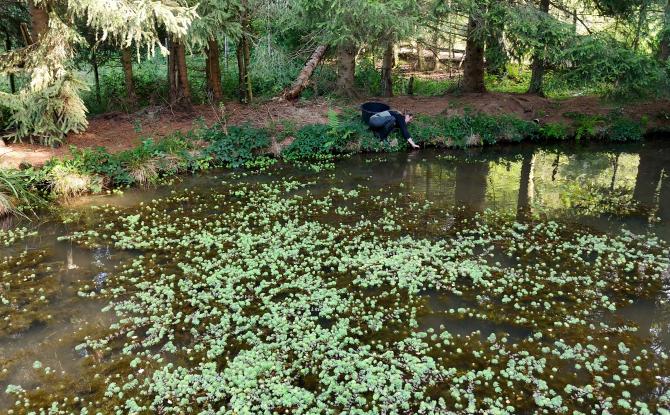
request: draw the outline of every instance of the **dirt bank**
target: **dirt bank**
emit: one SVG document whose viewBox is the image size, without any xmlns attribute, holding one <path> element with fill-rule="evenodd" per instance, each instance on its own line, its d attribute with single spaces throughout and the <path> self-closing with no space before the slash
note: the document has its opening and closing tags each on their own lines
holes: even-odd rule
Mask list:
<svg viewBox="0 0 670 415">
<path fill-rule="evenodd" d="M 338 110 L 348 106 L 355 106 L 367 100 L 382 100 L 389 103 L 393 108 L 418 114 L 437 115 L 461 115 L 467 108 L 490 114 L 511 114 L 526 120 L 538 119 L 542 123 L 571 121 L 564 115 L 569 112 L 588 114 L 606 114 L 615 109 L 621 109 L 625 115 L 635 118 L 648 117 L 648 127 L 670 126 L 670 100 L 662 100 L 616 104 L 606 102 L 596 97 L 579 97 L 558 101 L 529 95 L 494 93 L 470 94 L 447 95 L 440 97 L 420 97 L 402 96 L 385 99 L 377 98 L 368 98 L 349 103 L 345 102 L 330 103 L 322 99 L 292 103 L 276 101 L 271 101 L 245 106 L 235 102 L 226 102 L 224 112 L 229 124 L 250 123 L 257 126 L 265 126 L 287 121 L 299 126 L 307 124 L 327 122 L 327 114 L 329 107 Z M 91 118 L 89 129 L 84 133 L 70 135 L 62 147 L 53 149 L 27 144 L 11 144 L 0 149 L 0 165 L 14 168 L 23 162 L 39 166 L 52 157 L 69 155 L 69 146 L 74 145 L 81 148 L 103 146 L 115 153 L 135 146 L 145 137 L 159 138 L 176 131 L 186 132 L 192 128 L 197 119 L 201 119 L 208 124 L 218 121 L 222 113 L 216 108 L 204 105 L 195 107 L 192 113 L 173 112 L 165 108 L 146 108 L 132 114 L 116 113 L 103 114 Z"/>
</svg>

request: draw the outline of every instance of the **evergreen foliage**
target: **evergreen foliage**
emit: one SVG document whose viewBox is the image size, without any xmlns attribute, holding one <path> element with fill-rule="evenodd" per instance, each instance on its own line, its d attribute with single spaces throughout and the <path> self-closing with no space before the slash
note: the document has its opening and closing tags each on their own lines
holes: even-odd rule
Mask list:
<svg viewBox="0 0 670 415">
<path fill-rule="evenodd" d="M 463 87 L 468 76 L 436 80 L 419 77 L 410 82 L 399 71 L 399 63 L 424 72 L 427 68 L 425 52 L 430 50 L 434 70 L 442 70 L 445 49 L 455 53 L 472 41 L 485 57 L 463 67 L 484 76 L 485 83 L 476 87 L 512 92 L 534 91 L 559 97 L 580 93 L 596 93 L 616 97 L 667 96 L 670 89 L 668 58 L 670 54 L 670 4 L 664 0 L 647 0 L 640 2 L 602 0 L 580 5 L 573 2 L 550 3 L 548 10 L 528 2 L 456 0 L 358 0 L 352 1 L 298 0 L 184 0 L 176 1 L 125 0 L 9 0 L 0 5 L 0 37 L 5 36 L 5 50 L 0 59 L 0 74 L 7 77 L 9 88 L 0 86 L 0 126 L 8 137 L 54 145 L 62 141 L 68 133 L 82 132 L 87 126 L 87 110 L 96 113 L 113 110 L 128 111 L 144 105 L 174 105 L 183 98 L 189 103 L 206 104 L 238 96 L 242 102 L 251 102 L 254 96 L 276 96 L 291 84 L 316 45 L 327 45 L 329 53 L 313 74 L 303 96 L 324 95 L 362 90 L 367 94 L 416 94 L 437 95 Z M 90 64 L 94 67 L 96 86 L 91 91 L 83 76 Z M 175 45 L 171 61 L 153 56 L 158 49 L 164 56 L 169 52 L 163 38 Z M 460 70 L 454 54 L 447 63 L 450 72 Z M 37 21 L 47 22 L 46 28 L 30 31 L 28 27 Z M 115 61 L 123 56 L 123 73 Z M 129 49 L 135 60 L 128 62 Z"/>
</svg>

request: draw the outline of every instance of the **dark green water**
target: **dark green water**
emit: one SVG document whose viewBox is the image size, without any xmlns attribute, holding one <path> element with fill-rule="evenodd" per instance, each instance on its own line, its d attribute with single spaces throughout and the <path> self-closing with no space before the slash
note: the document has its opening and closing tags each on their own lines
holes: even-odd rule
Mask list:
<svg viewBox="0 0 670 415">
<path fill-rule="evenodd" d="M 312 183 L 309 191 L 315 196 L 324 195 L 334 186 L 348 191 L 364 187 L 381 194 L 402 194 L 403 224 L 411 236 L 441 238 L 435 229 L 437 219 L 418 208 L 429 202 L 434 207 L 451 211 L 460 206 L 459 214 L 450 219 L 439 218 L 443 227 L 453 226 L 449 222 L 487 210 L 502 212 L 521 221 L 555 221 L 566 226 L 614 235 L 625 229 L 637 234 L 654 235 L 664 241 L 670 241 L 670 140 L 656 140 L 642 144 L 547 147 L 513 146 L 482 150 L 443 152 L 430 151 L 396 154 L 353 156 L 336 162 L 336 169 L 314 172 L 288 167 L 238 179 L 256 183 L 272 182 L 279 174 Z M 133 189 L 120 196 L 97 196 L 82 199 L 64 210 L 62 218 L 32 223 L 6 221 L 5 228 L 25 227 L 39 232 L 1 250 L 3 255 L 42 255 L 32 261 L 5 260 L 2 269 L 5 273 L 3 289 L 13 297 L 9 305 L 0 305 L 0 391 L 11 383 L 33 391 L 56 378 L 35 373 L 34 361 L 68 378 L 77 378 L 83 371 L 89 351 L 74 349 L 87 335 L 95 337 L 117 320 L 112 314 L 99 311 L 109 302 L 95 296 L 117 272 L 116 266 L 137 256 L 137 252 L 115 249 L 110 244 L 90 248 L 57 238 L 72 232 L 96 228 L 104 216 L 98 206 L 108 204 L 130 212 L 142 203 L 191 189 L 199 194 L 216 193 L 223 190 L 221 182 L 231 173 L 219 172 L 202 176 L 186 177 L 171 184 L 149 189 Z M 453 308 L 474 306 L 469 300 L 428 290 L 421 294 L 426 297 L 428 312 L 419 317 L 417 330 L 446 329 L 451 333 L 466 336 L 478 330 L 483 337 L 502 332 L 519 341 L 530 337 L 530 329 L 500 321 L 487 321 L 480 318 L 445 319 L 443 314 Z M 670 353 L 670 290 L 667 278 L 653 296 L 636 298 L 627 306 L 618 308 L 615 316 L 600 316 L 601 321 L 616 318 L 634 322 L 638 329 L 634 336 L 658 352 Z M 0 410 L 13 406 L 14 399 L 4 394 L 0 396 Z M 322 220 L 336 222 L 338 218 L 326 216 Z M 88 297 L 78 296 L 78 292 L 88 292 Z M 197 203 L 189 207 L 197 211 Z"/>
</svg>

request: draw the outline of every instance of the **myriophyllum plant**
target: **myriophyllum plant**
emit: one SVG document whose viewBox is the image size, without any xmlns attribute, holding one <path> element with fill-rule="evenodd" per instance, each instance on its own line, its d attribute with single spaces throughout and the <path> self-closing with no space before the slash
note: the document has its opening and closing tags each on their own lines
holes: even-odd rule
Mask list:
<svg viewBox="0 0 670 415">
<path fill-rule="evenodd" d="M 107 309 L 119 317 L 104 336 L 90 336 L 78 349 L 91 355 L 91 391 L 75 402 L 76 387 L 47 396 L 10 386 L 22 403 L 14 411 L 40 410 L 115 413 L 349 413 L 353 414 L 518 413 L 662 413 L 670 404 L 667 380 L 668 357 L 634 333 L 635 326 L 614 314 L 633 297 L 657 294 L 669 265 L 667 246 L 655 238 L 624 233 L 614 237 L 571 228 L 555 222 L 516 223 L 504 215 L 487 212 L 470 217 L 411 200 L 405 193 L 320 188 L 297 180 L 277 180 L 262 184 L 237 178 L 215 193 L 187 191 L 126 211 L 106 207 L 105 223 L 68 237 L 85 248 L 105 244 L 139 254 L 121 264 L 100 295 L 110 301 Z M 407 216 L 408 203 L 429 220 L 418 223 Z"/>
</svg>

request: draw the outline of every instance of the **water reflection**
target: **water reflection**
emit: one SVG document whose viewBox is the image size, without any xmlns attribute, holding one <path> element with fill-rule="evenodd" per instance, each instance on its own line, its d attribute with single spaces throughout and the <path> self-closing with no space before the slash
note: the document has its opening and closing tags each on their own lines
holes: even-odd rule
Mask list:
<svg viewBox="0 0 670 415">
<path fill-rule="evenodd" d="M 465 158 L 462 152 L 451 153 L 423 151 L 420 158 L 415 156 L 396 155 L 392 164 L 376 164 L 364 172 L 371 175 L 373 183 L 388 186 L 403 183 L 410 196 L 446 206 L 461 205 L 470 210 L 502 210 L 513 214 L 520 220 L 537 216 L 585 225 L 604 232 L 616 232 L 624 228 L 636 233 L 652 233 L 670 242 L 670 142 L 653 141 L 646 144 L 610 146 L 592 145 L 554 148 L 523 146 L 470 151 Z M 639 335 L 650 339 L 658 350 L 670 350 L 670 286 L 656 299 L 638 299 L 618 316 L 637 325 Z M 432 316 L 433 321 L 424 321 L 428 326 L 446 324 L 442 316 Z M 495 332 L 493 327 L 479 327 L 484 332 Z M 379 173 L 378 168 L 397 170 Z"/>
<path fill-rule="evenodd" d="M 655 141 L 632 145 L 536 147 L 522 145 L 448 152 L 427 151 L 355 157 L 341 161 L 333 173 L 338 180 L 330 183 L 327 174 L 321 173 L 322 191 L 327 191 L 333 182 L 337 187 L 354 188 L 360 184 L 375 188 L 401 190 L 416 200 L 426 200 L 442 206 L 462 205 L 469 210 L 491 209 L 507 211 L 520 220 L 540 216 L 587 225 L 605 232 L 618 231 L 623 227 L 635 232 L 651 232 L 670 242 L 670 142 Z M 52 316 L 50 324 L 31 328 L 17 336 L 0 339 L 0 391 L 9 383 L 30 384 L 35 375 L 30 366 L 36 360 L 71 373 L 76 373 L 80 355 L 73 349 L 86 331 L 109 326 L 115 316 L 99 313 L 104 302 L 78 298 L 76 281 L 92 285 L 99 292 L 114 275 L 114 266 L 120 259 L 134 254 L 115 252 L 108 247 L 85 249 L 66 241 L 57 241 L 55 237 L 69 233 L 65 225 L 47 224 L 39 226 L 39 234 L 21 244 L 20 249 L 33 250 L 45 248 L 55 271 L 51 277 L 57 280 L 59 289 L 42 311 Z M 640 299 L 621 311 L 619 318 L 633 321 L 639 328 L 640 335 L 651 339 L 656 349 L 670 351 L 670 286 L 658 298 Z M 89 205 L 96 203 L 112 203 L 118 206 L 133 206 L 182 188 L 216 190 L 224 176 L 222 172 L 218 177 L 214 175 L 187 177 L 173 186 L 128 191 L 125 196 L 99 197 L 80 199 L 83 223 L 95 223 L 98 214 Z M 419 322 L 422 328 L 438 329 L 443 326 L 456 333 L 466 334 L 479 329 L 483 335 L 505 331 L 520 339 L 528 336 L 526 332 L 485 322 L 450 319 L 446 311 L 460 306 L 460 297 L 432 296 L 426 292 L 433 315 L 428 315 Z M 497 255 L 491 259 L 507 266 L 514 265 L 507 256 Z M 293 171 L 289 169 L 281 174 L 314 176 L 313 172 Z M 11 219 L 0 224 L 0 228 L 10 228 L 15 225 Z M 0 411 L 9 404 L 0 395 Z M 324 319 L 319 322 L 326 328 L 333 323 Z M 264 174 L 257 180 L 273 180 Z M 8 374 L 2 376 L 3 364 Z"/>
<path fill-rule="evenodd" d="M 524 146 L 481 150 L 468 152 L 466 157 L 457 152 L 450 153 L 425 151 L 409 156 L 405 154 L 388 156 L 383 164 L 368 163 L 364 171 L 356 171 L 357 158 L 348 162 L 347 171 L 370 176 L 370 184 L 384 186 L 404 183 L 414 197 L 445 205 L 461 205 L 473 210 L 493 209 L 514 212 L 519 220 L 532 215 L 577 221 L 607 232 L 625 227 L 635 232 L 651 231 L 670 241 L 670 144 L 661 141 L 638 145 L 543 148 Z"/>
</svg>

